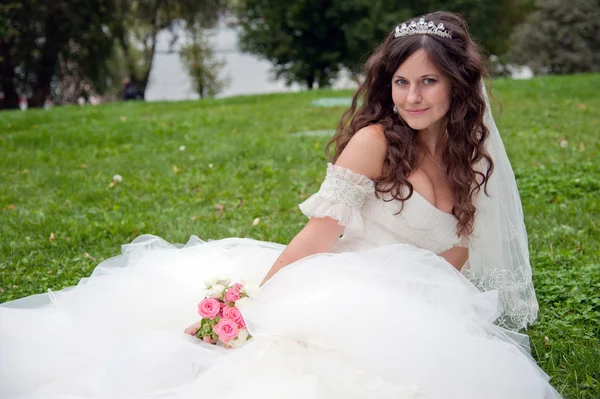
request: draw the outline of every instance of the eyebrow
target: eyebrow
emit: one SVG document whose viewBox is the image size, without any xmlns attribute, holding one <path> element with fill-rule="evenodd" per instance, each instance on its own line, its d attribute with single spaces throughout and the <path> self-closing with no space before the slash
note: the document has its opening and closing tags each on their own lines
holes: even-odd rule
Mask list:
<svg viewBox="0 0 600 399">
<path fill-rule="evenodd" d="M 424 75 L 423 75 L 419 78 L 432 77 L 436 77 L 437 79 L 438 75 L 434 74 L 426 74 Z M 404 77 L 399 75 L 395 75 L 394 78 L 400 78 L 405 79 Z"/>
</svg>

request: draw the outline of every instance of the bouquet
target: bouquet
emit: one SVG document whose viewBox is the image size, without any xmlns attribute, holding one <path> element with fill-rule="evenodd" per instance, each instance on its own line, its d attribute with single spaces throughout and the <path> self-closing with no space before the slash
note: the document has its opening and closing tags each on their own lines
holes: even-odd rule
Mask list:
<svg viewBox="0 0 600 399">
<path fill-rule="evenodd" d="M 198 305 L 198 313 L 202 318 L 200 326 L 196 334 L 197 338 L 201 339 L 205 342 L 216 345 L 220 344 L 226 348 L 238 348 L 244 344 L 251 338 L 247 330 L 245 322 L 239 309 L 239 305 L 254 296 L 259 287 L 245 286 L 240 283 L 236 283 L 232 284 L 230 280 L 226 278 L 214 278 L 206 282 L 207 292 L 206 297 Z"/>
</svg>

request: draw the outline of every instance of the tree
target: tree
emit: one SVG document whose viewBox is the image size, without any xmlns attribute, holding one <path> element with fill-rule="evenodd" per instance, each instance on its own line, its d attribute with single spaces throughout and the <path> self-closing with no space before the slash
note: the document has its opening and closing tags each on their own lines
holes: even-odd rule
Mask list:
<svg viewBox="0 0 600 399">
<path fill-rule="evenodd" d="M 0 83 L 6 99 L 4 106 L 8 108 L 18 108 L 18 95 L 27 96 L 31 107 L 41 107 L 50 93 L 52 84 L 57 74 L 60 55 L 71 60 L 79 59 L 79 67 L 93 79 L 98 74 L 101 67 L 97 62 L 110 54 L 111 38 L 104 28 L 111 20 L 111 0 L 57 0 L 50 2 L 38 0 L 24 0 L 16 1 L 6 0 L 2 6 L 2 30 L 8 33 L 0 40 L 0 68 L 2 72 Z"/>
<path fill-rule="evenodd" d="M 517 29 L 512 37 L 513 45 L 508 55 L 509 60 L 523 65 L 528 65 L 537 73 L 567 74 L 571 73 L 600 71 L 600 0 L 573 0 L 569 2 L 563 2 L 559 0 L 540 0 L 537 4 L 537 9 L 533 12 L 525 23 Z"/>
<path fill-rule="evenodd" d="M 272 62 L 276 78 L 283 78 L 289 84 L 296 82 L 302 83 L 309 89 L 328 86 L 337 75 L 342 65 L 350 65 L 354 68 L 380 38 L 379 33 L 388 31 L 395 20 L 401 15 L 407 14 L 401 6 L 396 6 L 391 2 L 359 0 L 325 0 L 321 1 L 299 0 L 284 2 L 276 0 L 247 0 L 240 3 L 237 9 L 238 24 L 241 28 L 240 37 L 240 48 L 244 51 L 258 55 Z"/>
<path fill-rule="evenodd" d="M 62 88 L 69 87 L 69 96 L 76 96 L 78 90 L 87 91 L 103 90 L 124 76 L 115 76 L 122 73 L 134 78 L 143 92 L 147 84 L 155 53 L 157 34 L 164 29 L 172 29 L 180 21 L 191 21 L 207 26 L 214 24 L 218 18 L 220 4 L 219 0 L 14 0 L 4 0 L 0 5 L 0 89 L 5 95 L 4 107 L 18 108 L 18 96 L 27 96 L 31 107 L 40 107 L 51 92 L 52 87 Z M 120 52 L 123 62 L 114 59 Z M 117 66 L 117 73 L 108 69 Z M 178 39 L 175 33 L 172 40 Z"/>
<path fill-rule="evenodd" d="M 208 40 L 208 32 L 197 26 L 188 27 L 190 43 L 184 46 L 180 49 L 180 56 L 194 83 L 197 94 L 202 98 L 216 96 L 228 84 L 228 80 L 219 76 L 220 69 L 224 66 L 224 62 L 215 58 L 215 53 Z"/>
<path fill-rule="evenodd" d="M 441 10 L 459 13 L 468 22 L 470 34 L 475 37 L 489 54 L 502 55 L 508 50 L 511 34 L 515 27 L 522 23 L 533 9 L 534 0 L 411 0 L 407 3 L 409 8 L 413 11 L 413 15 L 420 15 L 430 12 Z"/>
<path fill-rule="evenodd" d="M 467 19 L 473 34 L 491 54 L 501 54 L 505 52 L 510 34 L 514 26 L 523 21 L 531 8 L 531 0 L 384 0 L 292 0 L 285 2 L 274 0 L 241 0 L 236 8 L 241 30 L 240 47 L 244 51 L 258 55 L 270 61 L 277 78 L 284 78 L 287 83 L 300 82 L 310 89 L 316 85 L 320 87 L 328 86 L 343 66 L 356 75 L 369 54 L 396 25 L 404 20 L 438 10 L 455 11 Z"/>
<path fill-rule="evenodd" d="M 143 94 L 147 87 L 156 49 L 158 33 L 166 29 L 172 32 L 171 43 L 173 46 L 178 40 L 177 28 L 179 22 L 183 22 L 187 25 L 191 26 L 196 24 L 204 28 L 209 28 L 214 26 L 218 20 L 221 4 L 220 0 L 117 0 L 117 13 L 118 17 L 112 25 L 112 29 L 124 59 L 128 76 Z"/>
</svg>

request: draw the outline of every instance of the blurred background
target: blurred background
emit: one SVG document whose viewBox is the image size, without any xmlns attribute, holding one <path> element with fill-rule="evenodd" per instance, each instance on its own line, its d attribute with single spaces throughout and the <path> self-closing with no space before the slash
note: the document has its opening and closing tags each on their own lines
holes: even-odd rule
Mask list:
<svg viewBox="0 0 600 399">
<path fill-rule="evenodd" d="M 83 104 L 127 100 L 177 100 L 299 90 L 330 87 L 353 88 L 361 78 L 361 65 L 386 34 L 402 21 L 431 11 L 444 10 L 458 12 L 468 21 L 472 33 L 484 48 L 493 75 L 524 79 L 541 74 L 568 74 L 599 71 L 600 65 L 600 0 L 453 0 L 449 1 L 421 0 L 287 0 L 51 0 L 3 0 L 0 4 L 0 108 L 9 109 L 47 107 L 75 103 Z"/>
</svg>

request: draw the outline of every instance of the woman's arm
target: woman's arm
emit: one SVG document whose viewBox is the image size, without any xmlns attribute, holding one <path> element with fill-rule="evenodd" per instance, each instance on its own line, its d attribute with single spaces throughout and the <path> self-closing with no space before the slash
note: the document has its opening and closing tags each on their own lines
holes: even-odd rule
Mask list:
<svg viewBox="0 0 600 399">
<path fill-rule="evenodd" d="M 332 218 L 325 217 L 323 218 L 311 218 L 307 224 L 294 238 L 276 261 L 263 280 L 261 286 L 280 270 L 284 267 L 296 261 L 313 254 L 330 252 L 345 228 Z M 387 148 L 387 142 L 381 128 L 375 124 L 359 130 L 352 138 L 342 152 L 336 162 L 336 166 L 341 166 L 372 179 L 380 176 Z"/>
<path fill-rule="evenodd" d="M 311 218 L 305 226 L 291 241 L 275 262 L 260 285 L 261 286 L 281 269 L 290 264 L 305 257 L 318 253 L 323 253 L 330 252 L 344 230 L 344 227 L 340 226 L 337 220 L 327 217 L 323 218 Z"/>
<path fill-rule="evenodd" d="M 468 259 L 468 248 L 456 246 L 440 254 L 446 261 L 453 265 L 456 269 L 460 271 Z"/>
</svg>

